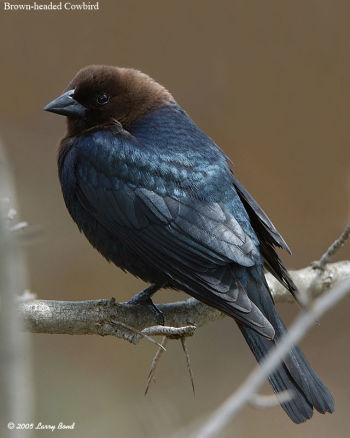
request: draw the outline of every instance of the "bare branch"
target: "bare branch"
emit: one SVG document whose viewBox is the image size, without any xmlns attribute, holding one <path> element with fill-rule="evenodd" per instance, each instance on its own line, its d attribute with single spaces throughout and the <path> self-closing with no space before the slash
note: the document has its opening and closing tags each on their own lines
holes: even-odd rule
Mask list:
<svg viewBox="0 0 350 438">
<path fill-rule="evenodd" d="M 30 302 L 21 302 L 18 306 L 26 324 L 27 329 L 34 333 L 63 334 L 92 334 L 104 336 L 109 335 L 115 336 L 136 344 L 140 341 L 141 337 L 120 325 L 116 326 L 115 321 L 119 322 L 140 331 L 146 329 L 143 333 L 152 336 L 158 335 L 175 336 L 189 336 L 193 334 L 194 328 L 223 317 L 222 313 L 191 298 L 184 301 L 166 304 L 159 304 L 159 308 L 164 314 L 166 327 L 158 326 L 154 314 L 146 308 L 125 303 L 117 303 L 111 300 L 67 301 L 35 300 Z M 317 296 L 324 292 L 328 291 L 331 287 L 350 275 L 350 261 L 345 261 L 327 265 L 321 273 L 310 266 L 297 271 L 291 271 L 291 275 L 298 288 L 306 290 L 313 284 L 312 291 L 309 291 L 312 296 Z M 271 275 L 267 273 L 267 279 L 273 295 L 276 302 L 294 302 L 293 296 Z"/>
<path fill-rule="evenodd" d="M 286 334 L 280 339 L 275 348 L 273 348 L 256 369 L 238 389 L 235 393 L 226 400 L 212 415 L 209 419 L 197 432 L 193 434 L 193 438 L 217 438 L 224 428 L 251 399 L 261 386 L 289 352 L 293 345 L 297 344 L 301 340 L 316 321 L 348 294 L 350 293 L 350 277 L 345 280 L 333 288 L 330 292 L 315 300 L 312 306 L 305 312 L 300 315 Z"/>
</svg>

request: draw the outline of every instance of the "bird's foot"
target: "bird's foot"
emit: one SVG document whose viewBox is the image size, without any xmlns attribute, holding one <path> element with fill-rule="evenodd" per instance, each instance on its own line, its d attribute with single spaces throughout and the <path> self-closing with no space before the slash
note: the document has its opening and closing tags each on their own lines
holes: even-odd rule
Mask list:
<svg viewBox="0 0 350 438">
<path fill-rule="evenodd" d="M 161 287 L 157 285 L 152 284 L 137 294 L 128 301 L 127 304 L 136 305 L 141 305 L 149 309 L 154 315 L 158 325 L 165 325 L 165 320 L 163 312 L 154 304 L 151 298 L 154 293 Z"/>
</svg>

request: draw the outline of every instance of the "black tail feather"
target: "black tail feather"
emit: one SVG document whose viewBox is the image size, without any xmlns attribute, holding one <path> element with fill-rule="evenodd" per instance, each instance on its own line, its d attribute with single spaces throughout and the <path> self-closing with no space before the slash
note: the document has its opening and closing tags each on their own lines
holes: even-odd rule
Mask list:
<svg viewBox="0 0 350 438">
<path fill-rule="evenodd" d="M 308 362 L 299 348 L 295 346 L 290 352 L 283 362 L 269 378 L 269 381 L 273 388 L 274 392 L 279 392 L 290 389 L 294 392 L 294 398 L 291 400 L 281 405 L 290 418 L 296 423 L 304 422 L 312 416 L 314 407 L 319 413 L 334 412 L 334 401 L 332 396 Z M 277 312 L 268 292 L 267 284 L 260 283 L 257 288 L 257 284 L 254 280 L 255 286 L 255 291 L 249 286 L 249 298 L 259 307 L 275 329 L 275 337 L 272 341 L 263 337 L 247 326 L 239 324 L 240 329 L 256 359 L 259 363 L 273 346 L 278 339 L 287 331 Z"/>
<path fill-rule="evenodd" d="M 298 348 L 294 348 L 292 353 L 288 356 L 285 362 L 279 366 L 273 374 L 269 377 L 269 381 L 275 393 L 281 392 L 287 390 L 292 390 L 294 394 L 293 399 L 281 405 L 289 417 L 296 423 L 301 423 L 312 417 L 313 411 L 313 407 L 318 411 L 322 413 L 334 411 L 334 402 L 332 396 L 308 363 L 301 352 Z M 274 342 L 263 337 L 250 328 L 240 325 L 240 328 L 249 346 L 258 362 L 260 362 L 274 344 Z"/>
</svg>

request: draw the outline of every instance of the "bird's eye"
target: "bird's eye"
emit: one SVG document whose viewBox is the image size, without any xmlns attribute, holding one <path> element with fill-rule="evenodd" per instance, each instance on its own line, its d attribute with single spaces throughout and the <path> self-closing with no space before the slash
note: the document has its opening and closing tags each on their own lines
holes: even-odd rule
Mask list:
<svg viewBox="0 0 350 438">
<path fill-rule="evenodd" d="M 110 99 L 110 96 L 106 93 L 104 92 L 97 95 L 96 100 L 99 105 L 104 105 L 108 103 Z"/>
</svg>

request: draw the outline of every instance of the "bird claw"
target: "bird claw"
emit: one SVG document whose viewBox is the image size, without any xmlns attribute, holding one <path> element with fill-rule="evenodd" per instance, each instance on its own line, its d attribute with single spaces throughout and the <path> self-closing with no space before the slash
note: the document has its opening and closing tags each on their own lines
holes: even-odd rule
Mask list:
<svg viewBox="0 0 350 438">
<path fill-rule="evenodd" d="M 153 313 L 157 323 L 157 325 L 161 325 L 164 326 L 165 324 L 165 320 L 163 312 L 155 305 L 151 299 L 152 298 L 149 298 L 143 302 L 139 303 L 139 304 L 143 305 L 151 310 L 152 314 Z"/>
<path fill-rule="evenodd" d="M 165 320 L 163 312 L 153 303 L 151 297 L 160 287 L 155 285 L 151 285 L 137 294 L 128 301 L 127 304 L 136 305 L 141 305 L 150 310 L 153 314 L 155 318 L 157 325 L 165 326 Z"/>
</svg>

